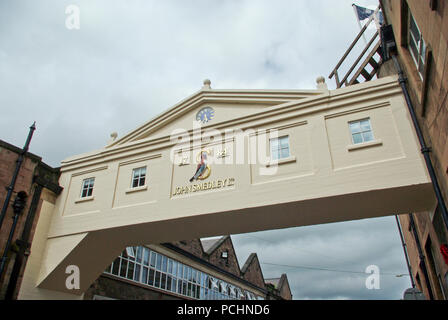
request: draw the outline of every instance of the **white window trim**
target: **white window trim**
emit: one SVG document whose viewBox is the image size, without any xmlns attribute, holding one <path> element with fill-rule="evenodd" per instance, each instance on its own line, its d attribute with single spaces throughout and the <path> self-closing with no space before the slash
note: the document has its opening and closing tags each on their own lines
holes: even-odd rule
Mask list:
<svg viewBox="0 0 448 320">
<path fill-rule="evenodd" d="M 127 191 L 126 194 L 131 189 L 137 191 L 141 191 L 143 187 L 147 186 L 147 166 L 141 166 L 143 167 L 138 167 L 133 169 L 132 171 L 130 187 Z M 136 170 L 139 170 L 144 168 L 145 170 L 145 182 L 143 186 L 141 186 L 133 187 L 134 178 L 134 174 Z M 140 180 L 140 174 L 139 176 L 139 182 Z M 137 189 L 139 190 L 136 190 Z"/>
<path fill-rule="evenodd" d="M 273 164 L 283 162 L 282 160 L 286 160 L 288 159 L 290 160 L 296 157 L 291 156 L 291 152 L 290 137 L 289 135 L 283 135 L 276 138 L 273 138 L 269 139 L 269 145 L 270 157 L 271 159 L 270 164 Z M 272 152 L 272 141 L 276 139 L 278 143 L 280 143 L 280 139 L 284 138 L 287 138 L 288 140 L 288 148 L 289 156 L 284 158 L 279 158 L 275 160 L 272 160 L 273 155 Z M 279 148 L 278 151 L 283 149 Z"/>
<path fill-rule="evenodd" d="M 130 188 L 125 191 L 126 194 L 137 192 L 144 191 L 149 189 L 148 185 L 144 185 L 139 187 Z"/>
<path fill-rule="evenodd" d="M 374 140 L 360 143 L 356 144 L 352 144 L 347 146 L 347 151 L 352 151 L 356 150 L 370 147 L 379 146 L 383 144 L 382 140 L 380 139 L 376 139 Z"/>
<path fill-rule="evenodd" d="M 82 197 L 84 198 L 79 198 L 75 200 L 75 203 L 79 203 L 86 202 L 94 200 L 94 196 L 92 195 L 93 196 Z"/>
<path fill-rule="evenodd" d="M 292 163 L 297 161 L 296 156 L 289 156 L 289 157 L 276 160 L 271 160 L 269 163 L 265 164 L 265 167 L 269 167 L 273 166 L 286 164 L 288 163 Z"/>
<path fill-rule="evenodd" d="M 423 43 L 425 47 L 425 51 L 428 50 L 427 45 L 425 41 L 418 25 L 415 19 L 410 11 L 409 10 L 409 15 L 408 36 L 408 43 L 407 43 L 412 60 L 413 60 L 417 70 L 417 72 L 422 81 L 424 80 L 424 74 L 420 73 L 419 66 L 419 62 L 420 58 L 422 59 L 423 63 L 423 73 L 424 71 L 427 63 L 426 58 L 426 56 L 422 56 L 421 47 L 421 43 L 416 42 L 414 37 L 411 31 L 411 26 L 412 20 L 413 20 L 419 34 L 420 38 L 420 42 L 424 42 Z M 414 57 L 414 53 L 410 47 L 410 42 L 412 41 L 416 44 L 418 53 L 418 57 Z"/>
<path fill-rule="evenodd" d="M 371 119 L 370 117 L 368 117 L 364 118 L 355 120 L 348 121 L 348 127 L 350 135 L 350 139 L 352 143 L 346 148 L 348 148 L 352 146 L 354 147 L 355 146 L 363 145 L 365 146 L 372 142 L 377 141 L 381 141 L 380 139 L 376 139 L 375 136 Z M 373 139 L 374 140 L 359 142 L 361 143 L 355 143 L 353 137 L 354 134 L 363 133 L 369 131 L 363 131 L 355 133 L 352 132 L 350 128 L 350 124 L 352 123 L 361 122 L 365 120 L 369 120 L 370 127 L 370 131 L 368 132 L 371 132 Z M 358 149 L 356 148 L 350 148 L 353 149 Z"/>
</svg>

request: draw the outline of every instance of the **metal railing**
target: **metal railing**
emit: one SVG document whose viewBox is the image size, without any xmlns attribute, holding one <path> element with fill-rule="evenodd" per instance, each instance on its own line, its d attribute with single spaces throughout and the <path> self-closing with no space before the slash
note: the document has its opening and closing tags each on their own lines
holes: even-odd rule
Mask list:
<svg viewBox="0 0 448 320">
<path fill-rule="evenodd" d="M 365 32 L 380 9 L 380 7 L 378 7 L 373 15 L 371 15 L 367 22 L 356 37 L 337 64 L 329 76 L 330 79 L 335 78 L 337 88 L 354 84 L 359 82 L 358 78 L 361 76 L 368 82 L 376 73 L 381 62 L 381 60 L 375 60 L 374 57 L 376 53 L 380 53 L 380 46 L 379 33 L 377 30 L 360 54 L 355 60 L 346 73 L 342 75 L 342 81 L 339 73 L 341 67 L 348 57 L 362 36 L 365 40 Z M 373 69 L 371 72 L 367 71 L 366 68 L 369 64 Z M 356 68 L 364 57 L 363 63 L 356 70 Z M 365 57 L 367 52 L 369 52 L 367 56 Z"/>
</svg>

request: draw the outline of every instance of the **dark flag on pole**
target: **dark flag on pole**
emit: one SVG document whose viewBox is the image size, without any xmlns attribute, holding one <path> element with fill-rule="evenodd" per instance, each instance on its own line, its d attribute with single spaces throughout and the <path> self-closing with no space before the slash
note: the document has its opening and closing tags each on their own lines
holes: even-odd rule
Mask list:
<svg viewBox="0 0 448 320">
<path fill-rule="evenodd" d="M 353 6 L 355 9 L 356 14 L 360 22 L 364 20 L 368 19 L 373 15 L 374 15 L 376 10 L 374 10 L 363 7 L 353 4 Z M 381 11 L 377 11 L 376 19 L 375 20 L 381 25 L 383 25 L 384 21 L 384 19 Z"/>
</svg>

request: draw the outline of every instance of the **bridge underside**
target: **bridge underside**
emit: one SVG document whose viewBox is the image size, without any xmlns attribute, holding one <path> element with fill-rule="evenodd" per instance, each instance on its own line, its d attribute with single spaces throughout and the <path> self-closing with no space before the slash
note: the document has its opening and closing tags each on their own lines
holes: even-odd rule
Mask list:
<svg viewBox="0 0 448 320">
<path fill-rule="evenodd" d="M 71 242 L 73 249 L 68 256 L 64 258 L 45 280 L 39 284 L 40 288 L 75 294 L 82 294 L 90 285 L 122 251 L 125 246 L 157 243 L 227 234 L 234 234 L 274 229 L 303 226 L 352 220 L 423 211 L 434 207 L 435 202 L 431 184 L 425 184 L 378 190 L 303 201 L 248 208 L 227 212 L 223 212 L 135 225 L 91 232 L 73 238 Z M 81 271 L 81 286 L 79 290 L 67 290 L 65 283 L 67 276 L 65 270 L 68 265 L 77 265 Z M 59 241 L 63 241 L 65 247 L 67 239 L 61 240 L 52 239 L 51 247 L 59 247 Z"/>
</svg>

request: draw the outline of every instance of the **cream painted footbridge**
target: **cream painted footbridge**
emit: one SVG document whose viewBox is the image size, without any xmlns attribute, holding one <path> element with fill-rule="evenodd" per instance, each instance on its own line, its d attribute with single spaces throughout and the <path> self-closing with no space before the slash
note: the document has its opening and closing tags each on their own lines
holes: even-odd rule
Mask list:
<svg viewBox="0 0 448 320">
<path fill-rule="evenodd" d="M 375 217 L 428 210 L 435 207 L 435 197 L 397 78 L 393 76 L 336 90 L 327 90 L 325 83 L 320 82 L 317 90 L 214 90 L 206 80 L 201 90 L 123 137 L 111 140 L 104 149 L 66 159 L 62 162 L 60 184 L 64 189 L 55 202 L 44 201 L 18 298 L 31 299 L 78 298 L 126 246 L 165 242 L 226 234 L 233 234 Z M 67 267 L 73 265 L 80 269 L 80 289 L 67 289 Z M 198 170 L 197 179 L 190 180 Z"/>
</svg>

